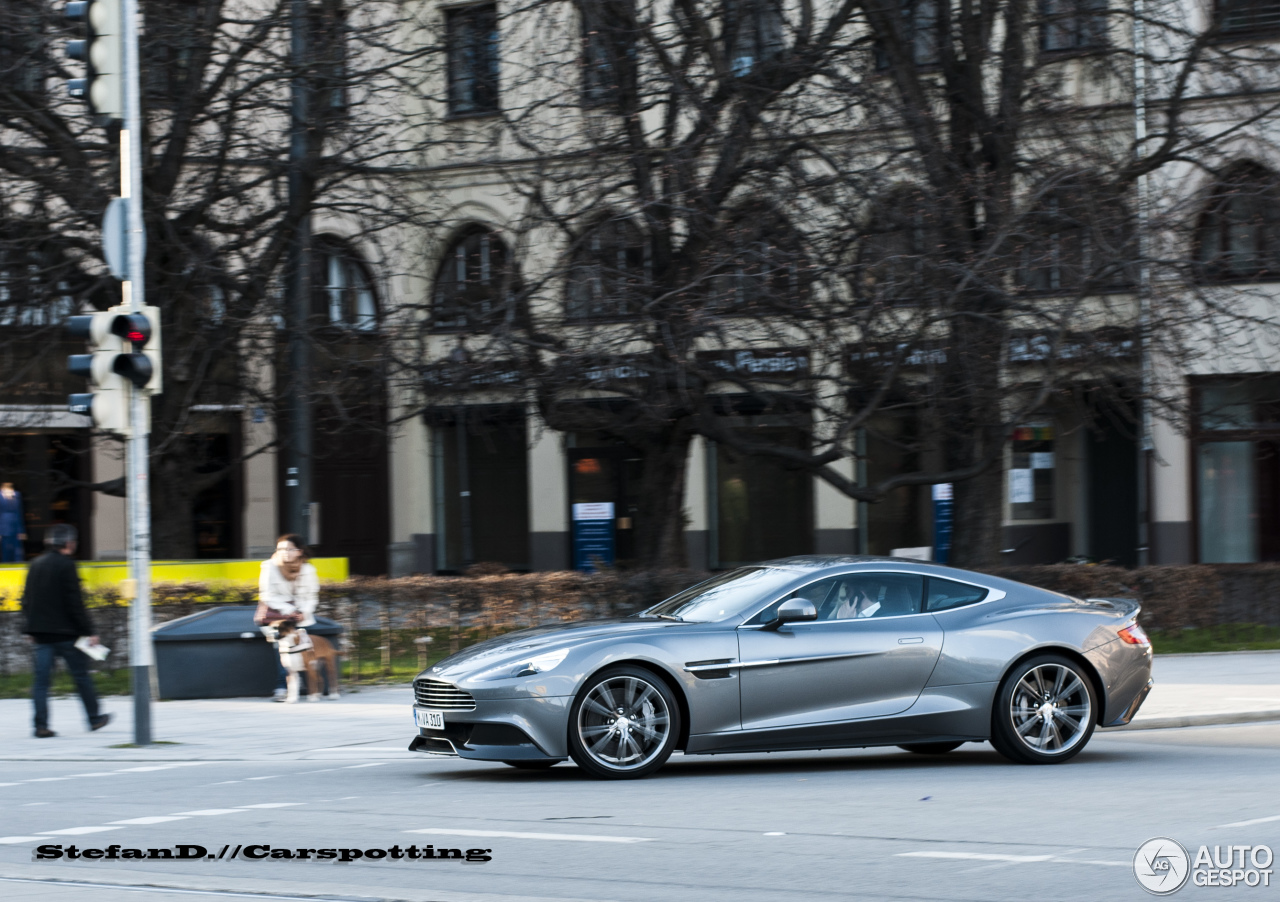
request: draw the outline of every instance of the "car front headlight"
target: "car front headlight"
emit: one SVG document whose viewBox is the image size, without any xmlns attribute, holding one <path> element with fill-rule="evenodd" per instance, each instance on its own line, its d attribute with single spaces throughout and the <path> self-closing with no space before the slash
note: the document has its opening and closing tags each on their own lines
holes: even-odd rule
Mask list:
<svg viewBox="0 0 1280 902">
<path fill-rule="evenodd" d="M 476 675 L 472 679 L 483 681 L 529 676 L 549 671 L 558 666 L 567 656 L 570 649 L 564 648 L 488 669 Z"/>
</svg>

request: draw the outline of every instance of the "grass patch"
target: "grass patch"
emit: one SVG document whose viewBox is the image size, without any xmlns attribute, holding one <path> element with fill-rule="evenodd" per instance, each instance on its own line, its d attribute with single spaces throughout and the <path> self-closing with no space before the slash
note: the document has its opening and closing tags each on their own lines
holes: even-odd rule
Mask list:
<svg viewBox="0 0 1280 902">
<path fill-rule="evenodd" d="M 1151 636 L 1154 651 L 1158 654 L 1171 654 L 1238 651 L 1247 650 L 1280 650 L 1280 627 L 1257 624 L 1224 624 L 1200 629 L 1188 629 L 1173 631 L 1152 631 Z"/>
<path fill-rule="evenodd" d="M 130 671 L 126 668 L 112 671 L 100 671 L 93 674 L 97 691 L 100 696 L 113 695 L 129 695 L 131 691 Z M 0 698 L 30 698 L 33 679 L 33 675 L 29 673 L 0 676 Z M 50 696 L 60 696 L 75 695 L 74 682 L 60 661 L 50 691 Z"/>
</svg>

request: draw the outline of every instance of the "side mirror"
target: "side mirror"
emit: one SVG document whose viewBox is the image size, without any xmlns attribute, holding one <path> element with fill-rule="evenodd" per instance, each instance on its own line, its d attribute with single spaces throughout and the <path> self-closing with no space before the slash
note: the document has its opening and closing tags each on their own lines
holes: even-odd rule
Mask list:
<svg viewBox="0 0 1280 902">
<path fill-rule="evenodd" d="M 775 611 L 774 619 L 766 623 L 764 627 L 767 630 L 776 630 L 785 624 L 795 622 L 812 621 L 817 619 L 817 612 L 813 603 L 806 599 L 797 597 L 784 600 Z"/>
</svg>

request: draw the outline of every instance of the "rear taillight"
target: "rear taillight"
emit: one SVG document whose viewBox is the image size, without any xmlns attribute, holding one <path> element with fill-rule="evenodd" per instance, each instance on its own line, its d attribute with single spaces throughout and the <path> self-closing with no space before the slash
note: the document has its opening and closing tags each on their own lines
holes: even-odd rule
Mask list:
<svg viewBox="0 0 1280 902">
<path fill-rule="evenodd" d="M 1149 638 L 1143 629 L 1138 624 L 1134 623 L 1118 631 L 1119 638 L 1127 644 L 1145 646 L 1150 644 Z"/>
</svg>

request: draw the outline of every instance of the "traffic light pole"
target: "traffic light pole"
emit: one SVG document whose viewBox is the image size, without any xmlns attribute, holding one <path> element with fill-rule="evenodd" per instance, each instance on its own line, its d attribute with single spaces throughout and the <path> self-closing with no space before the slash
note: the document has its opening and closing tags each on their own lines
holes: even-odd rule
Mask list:
<svg viewBox="0 0 1280 902">
<path fill-rule="evenodd" d="M 134 704 L 134 744 L 151 744 L 151 672 L 152 664 L 150 586 L 151 541 L 149 491 L 149 398 L 145 390 L 129 385 L 128 396 L 130 430 L 126 450 L 126 478 L 128 521 L 128 561 L 135 590 L 131 601 L 130 632 L 131 673 Z M 141 313 L 145 305 L 144 261 L 145 239 L 143 211 L 142 144 L 138 0 L 121 0 L 122 25 L 123 86 L 125 118 L 121 136 L 121 196 L 127 199 L 127 235 L 128 281 L 124 282 L 124 300 L 131 311 Z"/>
</svg>

